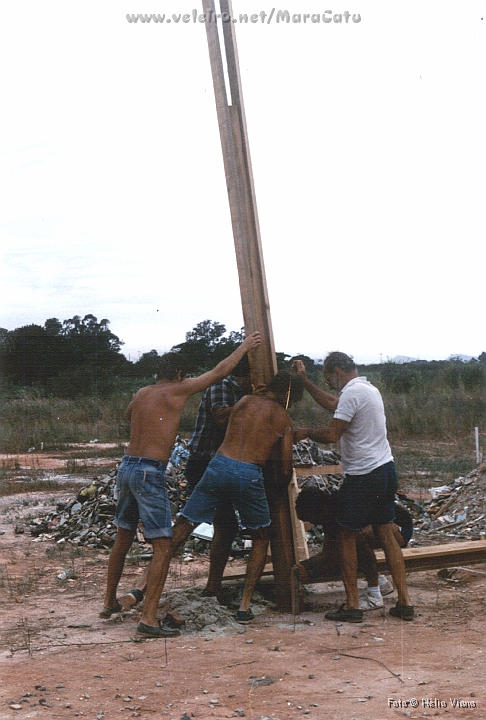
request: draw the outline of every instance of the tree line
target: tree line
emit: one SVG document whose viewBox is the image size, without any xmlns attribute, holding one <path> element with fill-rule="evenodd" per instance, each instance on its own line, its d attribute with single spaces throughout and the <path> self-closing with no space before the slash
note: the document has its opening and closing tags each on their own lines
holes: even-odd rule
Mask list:
<svg viewBox="0 0 486 720">
<path fill-rule="evenodd" d="M 42 394 L 69 398 L 83 396 L 108 396 L 127 386 L 131 381 L 150 380 L 157 372 L 160 355 L 155 349 L 145 353 L 135 362 L 128 360 L 121 351 L 123 341 L 111 331 L 109 319 L 98 320 L 93 314 L 77 316 L 62 321 L 51 317 L 42 325 L 30 324 L 10 331 L 0 328 L 0 368 L 4 395 L 22 388 L 35 388 Z M 486 353 L 482 352 L 478 359 L 465 363 L 458 361 L 418 361 L 402 364 L 388 363 L 366 366 L 366 371 L 378 377 L 384 388 L 390 392 L 406 394 L 419 390 L 438 377 L 451 388 L 463 387 L 472 391 L 486 387 Z M 244 330 L 227 332 L 224 325 L 216 321 L 204 320 L 186 333 L 184 342 L 174 346 L 171 350 L 184 354 L 191 374 L 199 374 L 211 368 L 235 349 L 244 339 Z M 315 379 L 319 378 L 322 365 L 304 354 L 295 356 L 303 361 L 309 374 Z M 278 369 L 287 367 L 292 356 L 283 352 L 277 352 Z"/>
</svg>

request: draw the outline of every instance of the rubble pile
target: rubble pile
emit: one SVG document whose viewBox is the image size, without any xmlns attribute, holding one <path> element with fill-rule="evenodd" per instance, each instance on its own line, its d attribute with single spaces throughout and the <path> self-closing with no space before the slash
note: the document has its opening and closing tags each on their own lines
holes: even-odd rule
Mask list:
<svg viewBox="0 0 486 720">
<path fill-rule="evenodd" d="M 58 503 L 55 510 L 30 522 L 30 534 L 40 540 L 68 541 L 73 544 L 91 547 L 101 547 L 108 548 L 113 545 L 116 534 L 116 527 L 113 522 L 116 505 L 116 479 L 117 467 L 107 474 L 98 476 L 80 490 L 75 500 L 70 503 Z M 187 490 L 188 485 L 184 473 L 185 462 L 187 458 L 184 442 L 180 441 L 175 447 L 166 470 L 166 483 L 173 517 L 177 514 L 187 501 L 189 494 Z M 139 540 L 143 541 L 141 534 Z"/>
<path fill-rule="evenodd" d="M 114 512 L 116 507 L 115 492 L 116 469 L 104 476 L 98 476 L 88 485 L 81 489 L 75 500 L 70 503 L 58 503 L 55 510 L 42 517 L 33 519 L 30 523 L 30 534 L 42 540 L 69 541 L 74 544 L 96 547 L 109 547 L 113 544 L 116 533 L 116 527 L 113 523 Z"/>
<path fill-rule="evenodd" d="M 341 455 L 335 451 L 326 451 L 321 449 L 316 442 L 308 440 L 303 440 L 293 446 L 293 462 L 296 469 L 297 481 L 300 489 L 307 488 L 315 488 L 331 494 L 338 490 L 344 479 L 344 474 L 312 475 L 304 477 L 299 477 L 299 467 L 303 467 L 307 468 L 313 465 L 339 465 L 341 462 Z"/>
<path fill-rule="evenodd" d="M 441 538 L 448 537 L 458 540 L 475 540 L 484 538 L 486 529 L 486 514 L 485 501 L 486 479 L 484 474 L 485 466 L 480 466 L 464 476 L 459 477 L 449 486 L 430 488 L 428 493 L 433 497 L 420 503 L 408 498 L 406 493 L 399 491 L 398 495 L 401 501 L 413 515 L 414 521 L 414 541 L 425 541 L 437 544 Z"/>
</svg>

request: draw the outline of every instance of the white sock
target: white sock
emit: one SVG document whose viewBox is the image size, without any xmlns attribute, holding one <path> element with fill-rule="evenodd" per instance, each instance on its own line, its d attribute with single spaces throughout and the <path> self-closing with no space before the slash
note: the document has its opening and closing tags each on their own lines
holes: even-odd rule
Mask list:
<svg viewBox="0 0 486 720">
<path fill-rule="evenodd" d="M 367 589 L 368 594 L 378 599 L 381 598 L 381 593 L 379 587 L 380 586 L 372 587 L 368 586 L 368 591 Z"/>
</svg>

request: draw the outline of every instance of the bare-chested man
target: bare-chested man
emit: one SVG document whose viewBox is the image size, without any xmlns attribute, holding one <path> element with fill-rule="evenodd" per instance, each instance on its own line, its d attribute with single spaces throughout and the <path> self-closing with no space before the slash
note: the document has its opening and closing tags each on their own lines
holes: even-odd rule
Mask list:
<svg viewBox="0 0 486 720">
<path fill-rule="evenodd" d="M 301 377 L 284 371 L 277 374 L 263 393 L 246 396 L 235 405 L 231 412 L 224 440 L 206 470 L 174 525 L 174 546 L 178 545 L 188 537 L 195 526 L 203 522 L 211 523 L 220 506 L 229 502 L 237 509 L 243 525 L 250 530 L 252 545 L 242 596 L 236 619 L 243 623 L 251 621 L 254 617 L 250 607 L 251 597 L 265 565 L 269 535 L 270 518 L 263 478 L 263 468 L 270 459 L 280 481 L 286 484 L 291 479 L 293 431 L 292 421 L 286 410 L 303 396 L 303 381 Z"/>
<path fill-rule="evenodd" d="M 158 604 L 167 574 L 172 550 L 172 527 L 170 506 L 165 483 L 165 470 L 178 430 L 182 410 L 188 398 L 227 376 L 246 353 L 261 343 L 260 332 L 254 332 L 230 355 L 222 361 L 212 370 L 196 378 L 186 378 L 185 360 L 177 353 L 168 353 L 161 358 L 156 384 L 140 389 L 128 407 L 125 415 L 131 424 L 130 440 L 127 453 L 123 458 L 118 471 L 117 480 L 118 501 L 114 521 L 118 528 L 116 539 L 109 558 L 107 585 L 104 606 L 99 616 L 106 618 L 121 610 L 122 606 L 116 597 L 116 591 L 124 566 L 125 558 L 134 538 L 139 520 L 143 522 L 146 537 L 152 541 L 153 555 L 148 574 L 146 596 L 139 630 L 152 637 L 168 637 L 181 634 L 179 630 L 161 625 L 156 616 Z"/>
</svg>

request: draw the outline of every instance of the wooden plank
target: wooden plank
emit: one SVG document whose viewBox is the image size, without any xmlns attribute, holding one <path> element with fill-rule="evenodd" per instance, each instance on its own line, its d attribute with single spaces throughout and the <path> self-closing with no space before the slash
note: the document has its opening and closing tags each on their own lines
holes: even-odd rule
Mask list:
<svg viewBox="0 0 486 720">
<path fill-rule="evenodd" d="M 289 501 L 291 509 L 291 517 L 295 556 L 295 561 L 299 562 L 308 558 L 309 554 L 308 546 L 304 524 L 297 516 L 295 509 L 295 502 L 300 490 L 297 483 L 296 472 L 294 469 L 292 478 L 288 488 Z"/>
<path fill-rule="evenodd" d="M 314 475 L 326 475 L 341 474 L 343 473 L 343 469 L 342 465 L 328 465 L 324 466 L 314 465 L 316 466 L 295 467 L 295 472 L 298 477 L 306 477 Z"/>
<path fill-rule="evenodd" d="M 404 557 L 407 573 L 428 570 L 440 569 L 444 567 L 454 567 L 462 565 L 474 565 L 486 563 L 486 543 L 483 539 L 478 541 L 468 541 L 417 548 L 406 548 L 402 550 Z M 242 578 L 246 575 L 238 569 L 227 568 L 224 574 L 225 580 Z M 383 551 L 375 551 L 379 572 L 388 572 Z M 317 582 L 341 580 L 339 575 L 332 574 L 324 577 Z M 273 568 L 271 563 L 266 563 L 263 575 L 273 575 Z"/>
<path fill-rule="evenodd" d="M 277 371 L 277 367 L 258 217 L 240 75 L 234 23 L 228 22 L 223 23 L 224 50 L 230 86 L 230 98 L 227 97 L 218 27 L 214 19 L 216 15 L 214 0 L 202 0 L 203 12 L 213 20 L 205 22 L 213 81 L 232 225 L 245 330 L 247 334 L 259 329 L 262 336 L 262 345 L 255 351 L 249 353 L 252 380 L 253 384 L 268 383 Z M 220 0 L 220 14 L 224 12 L 233 17 L 232 5 L 228 0 Z"/>
<path fill-rule="evenodd" d="M 268 383 L 277 371 L 277 366 L 262 250 L 258 217 L 240 75 L 234 23 L 230 22 L 223 23 L 224 52 L 227 65 L 231 97 L 227 96 L 219 37 L 214 0 L 201 0 L 206 19 L 205 23 L 214 89 L 235 248 L 245 331 L 247 335 L 259 329 L 263 341 L 259 348 L 249 353 L 252 384 Z M 268 498 L 271 518 L 271 545 L 274 562 L 275 584 L 277 605 L 280 611 L 290 611 L 292 606 L 291 570 L 294 563 L 294 554 L 290 505 L 286 493 L 280 498 Z M 230 0 L 219 0 L 220 12 L 234 17 Z"/>
<path fill-rule="evenodd" d="M 486 562 L 486 541 L 481 540 L 477 541 L 467 541 L 423 547 L 404 548 L 402 552 L 404 557 L 407 572 L 417 571 L 462 565 L 476 564 Z M 387 569 L 384 552 L 380 550 L 375 552 L 379 573 Z"/>
</svg>

